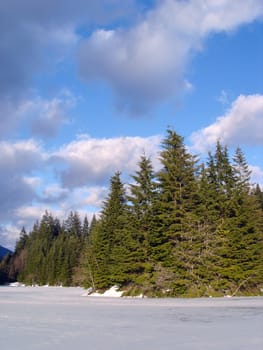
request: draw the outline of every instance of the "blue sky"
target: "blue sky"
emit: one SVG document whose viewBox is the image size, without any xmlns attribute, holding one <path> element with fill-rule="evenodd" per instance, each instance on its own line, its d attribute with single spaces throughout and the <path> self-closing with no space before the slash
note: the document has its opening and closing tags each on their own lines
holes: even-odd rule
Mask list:
<svg viewBox="0 0 263 350">
<path fill-rule="evenodd" d="M 232 150 L 240 146 L 245 153 L 252 172 L 252 181 L 263 185 L 263 4 L 261 0 L 153 0 L 149 1 L 129 0 L 69 0 L 45 1 L 23 0 L 2 0 L 0 11 L 0 162 L 1 169 L 0 180 L 0 244 L 12 249 L 23 225 L 29 230 L 47 209 L 63 220 L 71 210 L 78 210 L 82 216 L 86 214 L 90 217 L 99 210 L 106 193 L 109 179 L 116 170 L 121 170 L 124 182 L 130 182 L 129 175 L 135 172 L 139 158 L 143 152 L 152 157 L 153 163 L 158 166 L 158 154 L 161 140 L 165 134 L 167 126 L 171 126 L 183 137 L 190 150 L 204 159 L 218 139 Z"/>
</svg>

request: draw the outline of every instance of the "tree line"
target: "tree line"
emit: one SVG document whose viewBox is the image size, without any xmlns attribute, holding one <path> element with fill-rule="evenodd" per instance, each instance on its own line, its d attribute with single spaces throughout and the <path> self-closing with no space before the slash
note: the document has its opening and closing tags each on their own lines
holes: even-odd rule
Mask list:
<svg viewBox="0 0 263 350">
<path fill-rule="evenodd" d="M 169 296 L 252 295 L 259 294 L 263 286 L 263 194 L 259 185 L 255 186 L 250 183 L 250 171 L 243 152 L 238 147 L 231 160 L 228 148 L 217 142 L 214 152 L 208 154 L 206 162 L 200 163 L 197 158 L 188 151 L 184 143 L 184 139 L 170 128 L 162 142 L 159 158 L 161 166 L 159 171 L 155 171 L 151 159 L 145 155 L 141 156 L 137 171 L 131 177 L 132 181 L 128 186 L 121 181 L 121 174 L 118 170 L 110 179 L 109 192 L 102 205 L 101 212 L 88 223 L 86 216 L 82 222 L 77 212 L 72 212 L 63 223 L 46 211 L 40 222 L 36 222 L 31 232 L 22 231 L 13 255 L 5 258 L 1 263 L 2 279 L 18 280 L 28 284 L 75 286 L 79 285 L 98 290 L 104 290 L 116 284 L 126 291 L 126 295 Z"/>
</svg>

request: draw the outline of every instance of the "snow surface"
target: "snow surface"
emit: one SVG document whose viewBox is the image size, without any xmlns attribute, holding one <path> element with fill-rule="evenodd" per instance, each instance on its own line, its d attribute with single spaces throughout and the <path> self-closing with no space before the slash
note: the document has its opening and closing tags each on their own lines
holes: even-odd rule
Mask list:
<svg viewBox="0 0 263 350">
<path fill-rule="evenodd" d="M 263 297 L 246 298 L 170 299 L 142 299 L 99 297 L 82 297 L 84 291 L 80 288 L 30 287 L 0 287 L 0 349 L 9 350 L 79 350 L 83 349 L 92 350 L 215 350 L 263 350 Z"/>
<path fill-rule="evenodd" d="M 86 292 L 81 295 L 84 296 L 89 296 L 106 297 L 121 297 L 123 293 L 123 291 L 119 291 L 118 288 L 119 290 L 118 286 L 112 286 L 111 288 L 107 290 L 103 293 L 94 292 L 92 293 Z"/>
</svg>

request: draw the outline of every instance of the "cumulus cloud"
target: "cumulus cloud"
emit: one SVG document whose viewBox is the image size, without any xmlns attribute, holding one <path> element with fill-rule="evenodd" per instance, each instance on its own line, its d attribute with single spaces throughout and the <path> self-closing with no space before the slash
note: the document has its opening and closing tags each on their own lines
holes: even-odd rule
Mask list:
<svg viewBox="0 0 263 350">
<path fill-rule="evenodd" d="M 48 71 L 54 73 L 58 65 L 74 60 L 76 47 L 81 39 L 81 33 L 89 30 L 91 25 L 105 25 L 119 18 L 125 18 L 133 9 L 133 0 L 128 0 L 124 2 L 120 0 L 102 0 L 98 2 L 91 0 L 68 0 L 65 4 L 64 0 L 51 1 L 19 0 L 2 0 L 0 8 L 0 121 L 1 125 L 0 136 L 8 135 L 16 129 L 24 119 L 26 113 L 39 108 L 46 109 L 46 113 L 38 116 L 32 124 L 32 131 L 39 136 L 44 137 L 54 136 L 59 126 L 65 120 L 64 109 L 56 97 L 53 101 L 38 100 L 34 97 L 32 102 L 32 87 L 35 82 L 35 78 Z"/>
<path fill-rule="evenodd" d="M 226 113 L 226 114 L 217 118 L 216 122 L 203 129 L 196 132 L 191 135 L 191 139 L 195 150 L 202 152 L 212 147 L 219 140 L 223 143 L 230 146 L 245 145 L 250 145 L 254 146 L 263 145 L 263 95 L 255 94 L 257 95 L 240 95 L 232 104 L 230 109 Z"/>
<path fill-rule="evenodd" d="M 83 136 L 76 140 L 62 147 L 58 152 L 54 153 L 50 160 L 56 164 L 60 164 L 62 168 L 57 170 L 60 175 L 63 186 L 70 188 L 78 187 L 88 185 L 104 184 L 113 174 L 117 170 L 130 173 L 134 170 L 143 152 L 149 155 L 155 155 L 157 151 L 161 138 L 157 136 L 145 138 L 139 137 L 127 137 L 103 139 L 95 139 L 87 136 Z"/>
<path fill-rule="evenodd" d="M 19 172 L 20 173 L 27 173 L 31 171 L 38 164 L 42 161 L 44 156 L 38 143 L 33 140 L 26 140 L 24 141 L 20 141 L 12 143 L 5 141 L 0 142 L 0 151 L 1 155 L 0 160 L 0 165 L 1 171 L 0 175 L 2 176 L 3 171 L 13 173 Z"/>
<path fill-rule="evenodd" d="M 28 220 L 30 220 L 30 222 L 34 221 L 39 220 L 44 213 L 47 209 L 45 206 L 39 205 L 32 206 L 28 205 L 23 205 L 15 210 L 16 219 L 17 218 L 19 219 L 18 223 L 22 226 L 25 225 Z"/>
<path fill-rule="evenodd" d="M 62 124 L 68 122 L 68 110 L 75 106 L 76 100 L 74 96 L 68 91 L 63 91 L 60 96 L 54 98 L 50 100 L 44 100 L 39 98 L 32 102 L 31 107 L 32 122 L 31 127 L 33 135 L 39 136 L 45 138 L 50 138 L 54 137 L 57 133 L 59 129 Z"/>
<path fill-rule="evenodd" d="M 59 201 L 63 201 L 68 196 L 69 192 L 67 189 L 61 187 L 59 184 L 55 183 L 54 184 L 50 184 L 46 186 L 45 187 L 42 194 L 42 201 L 46 203 L 58 203 Z"/>
<path fill-rule="evenodd" d="M 75 106 L 77 98 L 68 90 L 63 90 L 56 96 L 49 100 L 36 96 L 29 99 L 25 99 L 14 102 L 9 98 L 5 98 L 0 101 L 1 124 L 0 137 L 5 137 L 12 132 L 13 134 L 22 124 L 24 129 L 28 128 L 33 136 L 44 138 L 51 138 L 55 136 L 62 124 L 66 123 L 69 119 L 68 115 L 70 110 Z"/>
<path fill-rule="evenodd" d="M 103 186 L 81 186 L 83 187 L 74 188 L 70 190 L 68 197 L 64 200 L 58 203 L 61 211 L 65 217 L 70 211 L 75 211 L 77 207 L 79 212 L 85 213 L 84 212 L 88 213 L 92 211 L 92 213 L 100 210 L 102 203 L 106 196 L 109 187 Z"/>
<path fill-rule="evenodd" d="M 78 188 L 74 190 L 74 196 L 76 204 L 80 205 L 82 207 L 89 206 L 94 207 L 101 210 L 101 206 L 104 199 L 105 199 L 108 188 L 103 186 L 92 186 L 90 187 L 83 187 L 79 190 Z"/>
<path fill-rule="evenodd" d="M 110 21 L 123 16 L 130 11 L 131 0 L 126 1 L 114 0 L 101 0 L 98 2 L 91 0 L 68 0 L 66 3 L 62 0 L 53 1 L 49 0 L 44 1 L 26 0 L 22 1 L 18 0 L 2 0 L 0 11 L 0 96 L 9 96 L 15 94 L 21 94 L 31 81 L 32 77 L 37 71 L 41 70 L 50 57 L 51 52 L 50 48 L 60 55 L 75 44 L 78 39 L 76 34 L 78 27 L 93 24 L 106 24 Z"/>
<path fill-rule="evenodd" d="M 190 0 L 186 1 L 172 0 L 159 1 L 156 8 L 148 12 L 142 20 L 133 27 L 127 29 L 105 30 L 101 29 L 96 31 L 83 43 L 79 53 L 79 66 L 80 74 L 85 80 L 99 79 L 107 81 L 113 88 L 117 96 L 117 103 L 124 109 L 137 114 L 146 110 L 156 103 L 163 101 L 168 97 L 172 97 L 186 86 L 184 75 L 187 64 L 193 53 L 201 49 L 204 39 L 212 33 L 232 30 L 245 23 L 249 23 L 263 15 L 263 4 L 261 0 L 250 0 L 241 2 L 237 0 Z"/>
<path fill-rule="evenodd" d="M 9 224 L 9 225 L 4 226 L 0 226 L 0 233 L 1 245 L 11 250 L 11 251 L 14 250 L 15 244 L 19 236 L 19 234 L 21 231 L 22 230 L 17 227 Z"/>
<path fill-rule="evenodd" d="M 14 144 L 6 142 L 0 142 L 0 169 L 1 167 L 0 180 L 1 203 L 0 218 L 3 221 L 7 221 L 12 218 L 13 210 L 24 203 L 30 203 L 37 195 L 28 180 L 34 170 L 39 169 L 43 160 L 43 154 L 38 144 L 31 140 L 27 141 L 22 141 L 14 143 Z"/>
</svg>

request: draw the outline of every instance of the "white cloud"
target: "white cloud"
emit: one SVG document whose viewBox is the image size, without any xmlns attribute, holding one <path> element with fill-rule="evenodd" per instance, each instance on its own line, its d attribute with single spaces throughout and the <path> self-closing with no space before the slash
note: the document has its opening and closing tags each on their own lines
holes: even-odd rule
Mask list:
<svg viewBox="0 0 263 350">
<path fill-rule="evenodd" d="M 103 186 L 92 186 L 94 187 L 90 187 L 86 188 L 86 194 L 85 191 L 83 196 L 83 189 L 84 188 L 75 190 L 80 195 L 82 199 L 78 202 L 83 206 L 87 206 L 96 207 L 97 209 L 101 209 L 101 207 L 102 203 L 106 196 L 107 191 L 108 193 L 108 188 Z"/>
<path fill-rule="evenodd" d="M 63 200 L 69 195 L 69 191 L 67 189 L 63 188 L 58 184 L 57 183 L 53 183 L 46 186 L 44 188 L 42 196 L 42 200 L 46 203 L 58 203 L 58 202 Z"/>
<path fill-rule="evenodd" d="M 16 242 L 19 237 L 19 235 L 21 231 L 22 230 L 17 227 L 9 224 L 4 227 L 0 226 L 0 231 L 1 245 L 8 249 L 13 250 Z"/>
<path fill-rule="evenodd" d="M 76 211 L 83 213 L 87 213 L 100 211 L 102 203 L 106 196 L 108 189 L 106 186 L 82 186 L 84 187 L 75 188 L 68 192 L 68 196 L 64 198 L 57 201 L 56 206 L 57 212 L 61 212 L 60 216 L 63 220 L 71 211 Z M 84 215 L 81 216 L 84 217 Z"/>
<path fill-rule="evenodd" d="M 0 212 L 0 217 L 3 223 L 12 218 L 13 210 L 22 204 L 30 202 L 36 197 L 35 191 L 28 179 L 31 177 L 33 172 L 43 166 L 45 156 L 39 145 L 32 140 L 28 140 L 26 141 L 19 141 L 15 143 L 4 142 L 0 142 L 0 166 L 1 170 L 0 177 L 0 191 L 1 195 Z"/>
<path fill-rule="evenodd" d="M 29 206 L 24 205 L 16 209 L 15 212 L 16 217 L 19 219 L 19 223 L 21 226 L 25 225 L 25 224 L 28 220 L 33 221 L 39 220 L 44 213 L 47 208 L 45 206 L 33 205 L 35 206 L 27 205 Z"/>
<path fill-rule="evenodd" d="M 153 105 L 179 93 L 185 86 L 184 74 L 187 64 L 193 53 L 201 49 L 203 41 L 210 33 L 232 30 L 245 23 L 251 22 L 263 16 L 263 4 L 261 0 L 250 0 L 246 1 L 234 0 L 191 0 L 187 1 L 171 0 L 158 1 L 158 6 L 147 13 L 140 23 L 129 29 L 105 30 L 96 30 L 82 45 L 79 56 L 80 72 L 81 76 L 88 80 L 97 79 L 103 79 L 110 83 L 117 95 L 118 101 L 122 108 L 136 114 L 140 113 Z"/>
<path fill-rule="evenodd" d="M 249 96 L 240 95 L 232 104 L 230 109 L 226 113 L 226 114 L 217 118 L 216 122 L 203 129 L 196 132 L 191 135 L 191 139 L 195 150 L 202 152 L 213 147 L 218 140 L 229 146 L 248 145 L 255 145 L 253 146 L 263 145 L 263 95 L 256 94 L 258 95 L 247 95 Z"/>
<path fill-rule="evenodd" d="M 251 174 L 251 179 L 253 184 L 259 184 L 262 190 L 263 190 L 263 168 L 262 170 L 259 166 L 255 166 L 251 165 L 249 167 L 252 173 Z"/>
<path fill-rule="evenodd" d="M 44 99 L 39 96 L 35 96 L 30 99 L 20 99 L 14 103 L 11 99 L 7 98 L 0 100 L 1 125 L 0 136 L 5 136 L 11 133 L 15 133 L 15 130 L 22 125 L 25 128 L 29 128 L 33 135 L 44 138 L 50 138 L 55 136 L 61 125 L 67 122 L 69 118 L 68 116 L 70 108 L 73 109 L 78 99 L 68 90 L 64 89 L 55 97 L 51 99 Z"/>
<path fill-rule="evenodd" d="M 32 187 L 32 189 L 37 189 L 42 183 L 42 179 L 40 177 L 34 176 L 24 176 L 23 178 L 23 182 Z"/>
<path fill-rule="evenodd" d="M 130 174 L 135 168 L 143 152 L 150 156 L 154 156 L 158 150 L 160 140 L 160 136 L 155 136 L 146 138 L 138 137 L 126 137 L 103 139 L 96 139 L 82 136 L 81 138 L 62 147 L 58 152 L 54 153 L 52 157 L 54 164 L 62 164 L 63 170 L 57 170 L 60 174 L 63 186 L 70 188 L 79 187 L 89 185 L 105 184 L 115 171 L 121 171 Z"/>
<path fill-rule="evenodd" d="M 0 67 L 6 67 L 0 70 L 0 96 L 11 96 L 24 94 L 24 92 L 30 84 L 32 78 L 35 73 L 43 70 L 50 62 L 50 57 L 55 58 L 54 63 L 69 51 L 76 45 L 79 26 L 85 27 L 91 24 L 105 24 L 117 18 L 124 17 L 131 11 L 133 0 L 126 0 L 125 2 L 118 0 L 102 0 L 98 1 L 76 0 L 56 0 L 57 1 L 49 0 L 44 1 L 26 0 L 1 0 L 0 17 Z"/>
<path fill-rule="evenodd" d="M 201 7 L 204 14 L 201 24 L 201 33 L 204 35 L 211 33 L 209 32 L 229 31 L 235 29 L 239 26 L 250 22 L 258 18 L 262 17 L 263 13 L 263 4 L 261 0 L 248 0 L 240 2 L 240 0 L 200 0 L 194 2 Z"/>
<path fill-rule="evenodd" d="M 39 144 L 32 139 L 28 140 L 20 141 L 13 143 L 5 141 L 0 142 L 0 153 L 1 155 L 0 160 L 0 164 L 1 172 L 0 177 L 4 173 L 10 172 L 14 173 L 29 173 L 35 168 L 37 164 L 41 163 L 44 159 L 44 155 L 41 148 Z"/>
<path fill-rule="evenodd" d="M 68 110 L 74 107 L 76 103 L 76 98 L 68 91 L 66 90 L 61 92 L 59 96 L 54 98 L 50 100 L 44 100 L 39 97 L 31 102 L 31 109 L 30 113 L 32 117 L 32 124 L 31 128 L 34 135 L 39 136 L 46 138 L 54 137 L 57 133 L 60 126 L 68 121 Z"/>
</svg>

